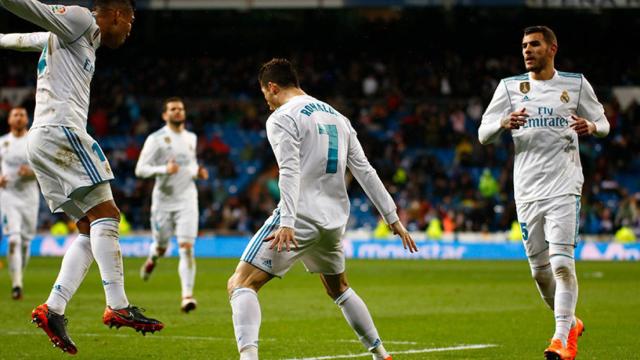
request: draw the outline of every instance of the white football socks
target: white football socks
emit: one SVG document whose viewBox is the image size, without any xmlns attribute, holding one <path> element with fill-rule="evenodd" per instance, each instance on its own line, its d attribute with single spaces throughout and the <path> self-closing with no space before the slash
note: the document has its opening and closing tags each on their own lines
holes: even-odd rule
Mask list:
<svg viewBox="0 0 640 360">
<path fill-rule="evenodd" d="M 23 237 L 22 240 L 21 248 L 22 258 L 22 269 L 24 270 L 27 266 L 28 263 L 30 259 L 30 252 L 31 254 L 30 247 L 30 241 L 31 239 Z"/>
<path fill-rule="evenodd" d="M 258 346 L 259 330 L 261 322 L 261 312 L 257 294 L 254 290 L 247 288 L 239 288 L 234 290 L 231 296 L 230 301 L 232 309 L 232 317 L 235 335 L 240 355 L 242 360 L 258 360 L 258 355 L 257 350 Z"/>
<path fill-rule="evenodd" d="M 20 234 L 15 234 L 8 237 L 9 246 L 9 250 L 7 256 L 8 268 L 12 283 L 12 287 L 23 287 L 23 261 L 21 245 L 21 238 Z"/>
<path fill-rule="evenodd" d="M 553 311 L 554 309 L 554 300 L 556 288 L 556 283 L 554 275 L 551 264 L 547 263 L 546 265 L 539 266 L 530 264 L 531 268 L 532 276 L 534 279 L 539 292 L 542 298 L 549 308 Z"/>
<path fill-rule="evenodd" d="M 564 346 L 566 346 L 568 334 L 574 320 L 574 317 L 578 294 L 578 287 L 574 259 L 563 255 L 552 255 L 551 262 L 556 282 L 555 307 L 554 312 L 556 324 L 556 329 L 553 338 L 561 340 Z"/>
<path fill-rule="evenodd" d="M 192 297 L 195 279 L 196 269 L 196 265 L 192 247 L 188 248 L 179 247 L 179 263 L 178 270 L 181 281 L 182 293 L 182 298 Z"/>
<path fill-rule="evenodd" d="M 369 351 L 373 352 L 376 359 L 383 359 L 389 356 L 382 344 L 370 314 L 363 300 L 357 295 L 353 289 L 349 288 L 334 301 L 341 309 L 346 320 L 356 333 L 361 342 Z"/>
<path fill-rule="evenodd" d="M 64 255 L 59 273 L 52 290 L 46 302 L 50 311 L 60 315 L 64 314 L 65 309 L 68 302 L 81 284 L 93 261 L 93 257 L 89 235 L 80 234 L 72 243 Z"/>
<path fill-rule="evenodd" d="M 119 220 L 111 218 L 104 218 L 93 221 L 91 224 L 90 234 L 92 251 L 99 268 L 105 292 L 107 305 L 114 309 L 119 309 L 127 307 L 129 303 L 124 290 L 123 266 L 119 243 Z"/>
</svg>

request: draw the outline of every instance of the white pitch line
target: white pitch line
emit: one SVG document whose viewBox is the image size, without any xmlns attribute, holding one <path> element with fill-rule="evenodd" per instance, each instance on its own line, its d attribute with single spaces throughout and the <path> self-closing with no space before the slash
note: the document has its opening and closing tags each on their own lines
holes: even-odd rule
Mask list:
<svg viewBox="0 0 640 360">
<path fill-rule="evenodd" d="M 384 340 L 383 342 L 384 344 L 403 345 L 415 345 L 419 344 L 417 342 L 409 341 L 396 341 Z M 358 340 L 336 340 L 336 342 L 349 343 L 356 343 L 360 344 L 362 342 Z"/>
<path fill-rule="evenodd" d="M 436 348 L 416 349 L 400 351 L 393 351 L 391 355 L 400 354 L 406 354 L 429 353 L 434 352 L 457 351 L 462 350 L 481 349 L 495 347 L 498 345 L 490 344 L 475 344 L 473 345 L 463 345 L 451 347 Z M 315 357 L 301 358 L 297 358 L 285 359 L 288 360 L 322 360 L 337 359 L 346 358 L 369 357 L 371 356 L 371 353 L 360 353 L 358 354 L 351 354 L 339 355 L 325 356 Z"/>
</svg>

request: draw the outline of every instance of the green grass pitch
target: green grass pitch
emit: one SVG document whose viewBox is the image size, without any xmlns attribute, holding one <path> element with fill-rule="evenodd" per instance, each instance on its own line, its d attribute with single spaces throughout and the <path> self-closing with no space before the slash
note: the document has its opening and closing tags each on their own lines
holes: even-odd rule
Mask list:
<svg viewBox="0 0 640 360">
<path fill-rule="evenodd" d="M 397 359 L 542 359 L 542 353 L 553 333 L 553 317 L 538 295 L 526 262 L 488 262 L 351 260 L 346 264 L 351 285 L 367 303 L 386 346 Z M 137 274 L 143 259 L 126 259 L 126 288 L 131 302 L 147 309 L 147 315 L 161 319 L 167 326 L 162 332 L 144 337 L 130 329 L 111 330 L 100 322 L 105 300 L 95 264 L 67 309 L 68 329 L 79 349 L 76 359 L 237 359 L 229 306 L 226 291 L 226 281 L 238 261 L 230 259 L 199 259 L 196 290 L 199 307 L 195 312 L 186 315 L 179 312 L 180 293 L 176 259 L 163 259 L 148 283 L 141 282 Z M 364 352 L 339 310 L 324 292 L 317 275 L 309 275 L 298 265 L 282 280 L 275 279 L 262 290 L 259 296 L 262 308 L 261 359 L 347 358 L 366 359 L 370 357 L 346 356 Z M 640 359 L 640 263 L 579 262 L 577 266 L 580 286 L 578 313 L 585 321 L 586 331 L 580 342 L 579 359 Z M 9 280 L 6 268 L 0 271 L 0 359 L 62 359 L 70 356 L 52 347 L 44 333 L 29 323 L 32 307 L 45 301 L 61 263 L 59 258 L 34 258 L 29 265 L 25 280 L 25 298 L 21 301 L 11 301 Z M 433 352 L 439 348 L 463 347 L 467 345 L 493 345 L 489 347 Z"/>
</svg>

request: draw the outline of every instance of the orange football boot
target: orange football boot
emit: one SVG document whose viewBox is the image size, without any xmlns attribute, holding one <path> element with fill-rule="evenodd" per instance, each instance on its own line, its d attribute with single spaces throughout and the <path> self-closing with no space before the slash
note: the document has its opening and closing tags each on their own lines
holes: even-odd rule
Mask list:
<svg viewBox="0 0 640 360">
<path fill-rule="evenodd" d="M 578 337 L 583 335 L 584 330 L 584 326 L 583 321 L 576 317 L 575 318 L 576 323 L 570 330 L 568 335 L 567 344 L 567 349 L 572 356 L 572 360 L 576 358 L 578 350 Z"/>
<path fill-rule="evenodd" d="M 544 355 L 546 360 L 573 360 L 573 357 L 567 348 L 563 346 L 561 339 L 552 339 L 550 344 L 548 348 L 544 351 Z"/>
</svg>

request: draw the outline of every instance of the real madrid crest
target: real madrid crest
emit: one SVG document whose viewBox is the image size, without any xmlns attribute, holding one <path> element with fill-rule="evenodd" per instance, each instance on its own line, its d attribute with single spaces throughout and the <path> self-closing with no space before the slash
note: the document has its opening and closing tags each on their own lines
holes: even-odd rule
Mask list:
<svg viewBox="0 0 640 360">
<path fill-rule="evenodd" d="M 3 144 L 4 147 L 8 147 L 9 145 L 9 141 L 5 141 Z"/>
<path fill-rule="evenodd" d="M 570 98 L 567 90 L 564 90 L 561 95 L 560 98 L 560 100 L 564 103 L 568 103 L 570 100 Z"/>
<path fill-rule="evenodd" d="M 524 94 L 527 94 L 530 90 L 530 83 L 527 81 L 523 82 L 521 82 L 519 87 L 521 92 Z"/>
<path fill-rule="evenodd" d="M 164 138 L 165 143 L 170 144 L 171 142 L 171 138 L 168 136 Z"/>
</svg>

